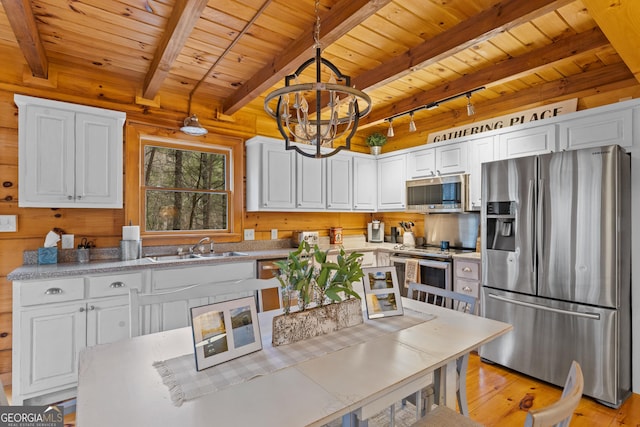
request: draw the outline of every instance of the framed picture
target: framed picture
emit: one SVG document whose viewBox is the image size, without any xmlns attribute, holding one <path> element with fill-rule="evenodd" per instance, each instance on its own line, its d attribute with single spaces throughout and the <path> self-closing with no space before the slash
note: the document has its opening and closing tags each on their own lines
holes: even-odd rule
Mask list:
<svg viewBox="0 0 640 427">
<path fill-rule="evenodd" d="M 262 349 L 262 344 L 256 307 L 255 298 L 252 296 L 243 298 L 191 308 L 192 331 L 195 351 L 196 367 L 198 371 Z"/>
<path fill-rule="evenodd" d="M 403 311 L 400 291 L 395 267 L 372 267 L 363 269 L 364 275 L 363 280 L 367 312 L 368 318 L 371 319 L 390 316 L 402 315 Z"/>
</svg>

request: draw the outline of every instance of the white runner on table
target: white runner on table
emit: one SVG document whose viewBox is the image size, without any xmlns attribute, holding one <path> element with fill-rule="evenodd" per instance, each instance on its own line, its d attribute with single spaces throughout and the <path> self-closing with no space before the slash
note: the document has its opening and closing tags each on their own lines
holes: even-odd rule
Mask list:
<svg viewBox="0 0 640 427">
<path fill-rule="evenodd" d="M 402 330 L 434 318 L 433 315 L 404 310 L 406 315 L 367 320 L 362 324 L 287 345 L 272 347 L 270 334 L 263 334 L 262 339 L 262 350 L 237 358 L 201 371 L 196 370 L 194 352 L 179 357 L 152 363 L 162 378 L 163 383 L 168 386 L 172 402 L 177 406 L 181 406 L 184 402 L 225 388 L 302 362 L 307 360 L 367 341 L 382 335 Z"/>
</svg>

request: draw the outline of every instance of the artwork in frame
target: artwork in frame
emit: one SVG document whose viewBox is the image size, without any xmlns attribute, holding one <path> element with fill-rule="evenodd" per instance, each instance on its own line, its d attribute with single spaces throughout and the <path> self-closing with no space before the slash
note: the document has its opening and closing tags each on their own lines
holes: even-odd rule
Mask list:
<svg viewBox="0 0 640 427">
<path fill-rule="evenodd" d="M 368 318 L 372 319 L 384 317 L 402 315 L 403 311 L 400 291 L 395 267 L 371 267 L 362 269 L 364 274 L 363 280 L 367 313 Z"/>
<path fill-rule="evenodd" d="M 196 369 L 199 371 L 224 362 L 262 349 L 262 344 L 256 306 L 255 298 L 253 296 L 216 303 L 191 308 L 192 331 L 195 351 Z"/>
</svg>

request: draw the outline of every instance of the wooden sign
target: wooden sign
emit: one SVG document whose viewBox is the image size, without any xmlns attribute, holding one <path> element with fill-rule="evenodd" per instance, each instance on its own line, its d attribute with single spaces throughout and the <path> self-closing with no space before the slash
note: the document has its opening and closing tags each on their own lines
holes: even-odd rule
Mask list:
<svg viewBox="0 0 640 427">
<path fill-rule="evenodd" d="M 469 136 L 493 130 L 550 118 L 569 113 L 575 112 L 577 107 L 577 98 L 567 100 L 499 117 L 482 121 L 472 123 L 462 126 L 445 130 L 440 132 L 430 133 L 427 140 L 427 143 L 443 141 L 461 137 Z"/>
</svg>

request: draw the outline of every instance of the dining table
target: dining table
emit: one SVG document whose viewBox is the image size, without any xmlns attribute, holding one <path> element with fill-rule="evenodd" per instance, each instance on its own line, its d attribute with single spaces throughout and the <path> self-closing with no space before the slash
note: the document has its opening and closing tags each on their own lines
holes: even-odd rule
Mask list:
<svg viewBox="0 0 640 427">
<path fill-rule="evenodd" d="M 320 426 L 341 418 L 343 425 L 356 424 L 397 401 L 437 380 L 441 398 L 440 404 L 456 408 L 456 359 L 511 330 L 510 324 L 409 299 L 402 297 L 403 316 L 421 315 L 411 326 L 370 335 L 338 349 L 308 356 L 304 360 L 248 378 L 229 380 L 226 386 L 177 404 L 170 394 L 170 389 L 154 365 L 161 361 L 194 356 L 192 371 L 196 371 L 192 331 L 190 327 L 164 331 L 86 348 L 80 354 L 76 421 L 79 427 L 124 426 L 286 426 Z M 271 349 L 271 323 L 276 311 L 258 313 L 264 351 Z M 383 326 L 393 318 L 365 319 L 365 325 Z M 344 329 L 323 336 L 326 340 L 337 341 Z M 223 376 L 230 361 L 216 367 Z M 236 368 L 248 355 L 235 359 Z M 287 346 L 278 346 L 277 351 L 287 353 Z"/>
</svg>

